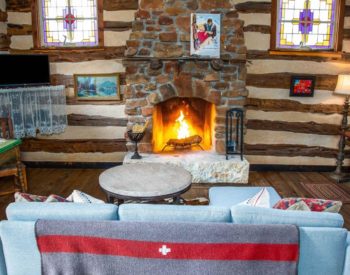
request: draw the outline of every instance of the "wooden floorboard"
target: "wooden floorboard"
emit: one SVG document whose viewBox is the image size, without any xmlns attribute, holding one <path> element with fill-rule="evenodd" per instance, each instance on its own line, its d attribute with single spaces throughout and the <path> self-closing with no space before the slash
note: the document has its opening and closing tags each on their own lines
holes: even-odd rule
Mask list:
<svg viewBox="0 0 350 275">
<path fill-rule="evenodd" d="M 66 197 L 75 189 L 80 190 L 100 199 L 105 199 L 105 196 L 98 184 L 99 176 L 105 169 L 75 169 L 29 168 L 28 173 L 29 193 L 44 195 L 57 194 Z M 273 186 L 282 197 L 311 197 L 309 193 L 305 190 L 301 184 L 303 182 L 310 182 L 319 183 L 330 182 L 329 178 L 327 177 L 328 173 L 307 172 L 259 172 L 251 171 L 249 179 L 249 185 L 256 186 Z M 206 184 L 196 184 L 183 196 L 187 199 L 192 199 L 198 197 L 208 197 L 208 188 L 212 185 Z M 14 201 L 13 195 L 0 196 L 0 219 L 5 219 L 5 211 L 6 207 L 9 203 Z M 350 229 L 350 204 L 344 204 L 341 211 L 345 221 L 345 227 Z M 0 192 L 11 189 L 13 180 L 10 178 L 0 178 Z M 341 188 L 350 193 L 350 183 L 341 184 Z"/>
</svg>

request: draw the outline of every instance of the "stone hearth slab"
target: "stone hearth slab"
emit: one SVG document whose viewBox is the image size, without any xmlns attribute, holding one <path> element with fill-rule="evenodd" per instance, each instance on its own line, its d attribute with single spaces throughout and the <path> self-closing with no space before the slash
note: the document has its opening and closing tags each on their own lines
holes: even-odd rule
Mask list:
<svg viewBox="0 0 350 275">
<path fill-rule="evenodd" d="M 189 171 L 192 175 L 193 179 L 192 180 L 193 183 L 237 183 L 246 184 L 248 183 L 249 169 L 249 162 L 245 159 L 241 160 L 239 156 L 232 156 L 227 161 L 224 155 L 220 155 L 214 152 L 202 151 L 198 151 L 194 152 L 182 153 L 174 154 L 150 154 L 142 153 L 142 159 L 138 160 L 130 159 L 133 153 L 129 152 L 124 159 L 123 164 L 138 163 L 155 163 L 170 164 L 182 167 Z"/>
</svg>

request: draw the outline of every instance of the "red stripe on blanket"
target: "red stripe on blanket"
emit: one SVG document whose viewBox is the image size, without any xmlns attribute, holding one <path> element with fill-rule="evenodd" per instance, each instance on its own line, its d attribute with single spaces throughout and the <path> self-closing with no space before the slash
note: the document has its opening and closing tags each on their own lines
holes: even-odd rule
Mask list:
<svg viewBox="0 0 350 275">
<path fill-rule="evenodd" d="M 105 255 L 122 256 L 140 258 L 171 259 L 204 260 L 240 260 L 247 261 L 251 260 L 274 261 L 297 261 L 299 248 L 298 244 L 270 244 L 236 243 L 184 243 L 162 242 L 138 241 L 82 236 L 47 235 L 38 237 L 37 241 L 39 249 L 41 253 L 83 253 L 101 255 Z"/>
</svg>

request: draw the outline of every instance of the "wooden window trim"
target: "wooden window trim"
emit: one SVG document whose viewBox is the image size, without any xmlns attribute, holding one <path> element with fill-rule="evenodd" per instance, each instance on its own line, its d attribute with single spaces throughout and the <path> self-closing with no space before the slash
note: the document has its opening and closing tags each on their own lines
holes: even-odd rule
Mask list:
<svg viewBox="0 0 350 275">
<path fill-rule="evenodd" d="M 344 26 L 345 6 L 345 0 L 338 0 L 339 4 L 336 11 L 336 18 L 339 19 L 335 27 L 336 33 L 334 49 L 327 51 L 316 51 L 318 50 L 307 51 L 287 49 L 280 49 L 276 48 L 277 19 L 278 5 L 278 0 L 272 0 L 271 15 L 271 27 L 270 48 L 269 53 L 272 55 L 278 55 L 301 56 L 309 56 L 332 57 L 341 57 L 342 53 L 343 33 Z"/>
<path fill-rule="evenodd" d="M 104 45 L 104 30 L 103 9 L 103 0 L 97 0 L 98 22 L 98 45 L 94 46 L 80 47 L 46 47 L 41 45 L 41 34 L 40 23 L 39 19 L 40 13 L 38 7 L 40 0 L 32 0 L 31 6 L 32 16 L 33 41 L 34 50 L 45 51 L 58 50 L 62 51 L 81 50 L 81 51 L 95 49 L 103 49 Z"/>
</svg>

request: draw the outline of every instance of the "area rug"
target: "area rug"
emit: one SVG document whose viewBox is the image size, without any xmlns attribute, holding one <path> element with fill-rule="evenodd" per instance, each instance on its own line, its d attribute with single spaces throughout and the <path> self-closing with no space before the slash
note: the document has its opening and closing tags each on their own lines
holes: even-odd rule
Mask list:
<svg viewBox="0 0 350 275">
<path fill-rule="evenodd" d="M 348 203 L 350 203 L 350 193 L 347 192 L 343 189 L 337 185 L 332 183 L 301 183 L 302 186 L 315 198 L 334 200 L 342 201 L 343 204 Z"/>
</svg>

